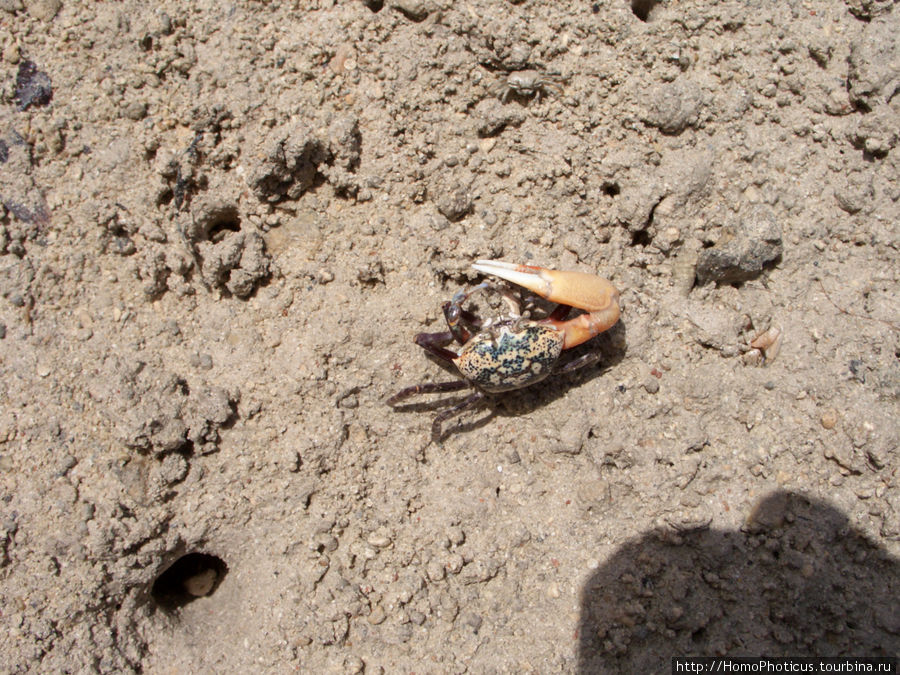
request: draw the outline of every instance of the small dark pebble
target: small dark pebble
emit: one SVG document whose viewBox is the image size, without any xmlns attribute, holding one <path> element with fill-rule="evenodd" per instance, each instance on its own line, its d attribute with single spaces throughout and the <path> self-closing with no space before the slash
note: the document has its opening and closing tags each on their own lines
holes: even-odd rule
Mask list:
<svg viewBox="0 0 900 675">
<path fill-rule="evenodd" d="M 126 236 L 117 236 L 110 240 L 109 248 L 112 252 L 122 256 L 128 256 L 133 254 L 136 252 L 136 248 L 131 239 Z"/>
<path fill-rule="evenodd" d="M 124 113 L 125 117 L 134 121 L 139 121 L 143 119 L 147 116 L 147 104 L 142 101 L 134 101 L 125 106 Z"/>
<path fill-rule="evenodd" d="M 38 106 L 48 105 L 52 98 L 51 78 L 44 72 L 38 70 L 36 64 L 29 60 L 24 60 L 20 63 L 16 81 L 15 97 L 19 111 L 24 111 L 33 105 Z"/>
<path fill-rule="evenodd" d="M 61 458 L 57 466 L 56 475 L 59 476 L 63 476 L 78 463 L 77 459 L 71 455 L 67 454 Z"/>
<path fill-rule="evenodd" d="M 764 384 L 764 388 L 767 390 L 774 390 L 776 385 L 774 381 L 768 381 Z"/>
<path fill-rule="evenodd" d="M 17 202 L 9 201 L 4 202 L 4 205 L 16 218 L 24 223 L 35 223 L 44 224 L 49 221 L 49 214 L 43 201 L 43 197 L 41 194 L 37 203 L 30 207 Z"/>
<path fill-rule="evenodd" d="M 482 617 L 474 613 L 468 612 L 462 616 L 462 622 L 469 626 L 476 632 L 479 630 L 483 622 Z"/>
</svg>

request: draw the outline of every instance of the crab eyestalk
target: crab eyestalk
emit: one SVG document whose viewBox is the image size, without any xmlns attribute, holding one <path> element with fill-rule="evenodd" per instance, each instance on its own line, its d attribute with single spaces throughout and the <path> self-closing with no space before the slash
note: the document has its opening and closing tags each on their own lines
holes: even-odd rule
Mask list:
<svg viewBox="0 0 900 675">
<path fill-rule="evenodd" d="M 550 317 L 541 321 L 564 333 L 563 349 L 567 349 L 579 345 L 612 327 L 620 319 L 619 292 L 609 281 L 588 273 L 557 271 L 530 265 L 521 265 L 500 261 L 479 260 L 471 266 L 477 271 L 504 279 L 523 287 L 550 301 L 584 310 L 586 313 L 566 321 Z"/>
<path fill-rule="evenodd" d="M 467 291 L 462 289 L 456 292 L 450 301 L 444 303 L 442 307 L 448 327 L 454 338 L 461 344 L 465 343 L 471 338 L 472 334 L 466 326 L 464 321 L 465 313 L 462 306 L 471 296 L 486 289 L 491 285 L 487 282 L 483 282 Z"/>
</svg>

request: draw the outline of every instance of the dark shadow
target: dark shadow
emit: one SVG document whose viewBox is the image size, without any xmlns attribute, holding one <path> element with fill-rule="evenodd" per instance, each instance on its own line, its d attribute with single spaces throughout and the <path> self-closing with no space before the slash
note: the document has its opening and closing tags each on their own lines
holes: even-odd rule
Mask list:
<svg viewBox="0 0 900 675">
<path fill-rule="evenodd" d="M 456 434 L 460 434 L 464 435 L 486 426 L 497 416 L 497 407 L 490 404 L 490 398 L 487 403 L 482 402 L 481 404 L 471 409 L 473 412 L 467 412 L 459 418 L 455 418 L 450 420 L 444 424 L 440 441 L 442 443 L 451 436 Z"/>
<path fill-rule="evenodd" d="M 528 414 L 566 395 L 569 390 L 601 375 L 623 360 L 626 349 L 626 328 L 624 320 L 620 320 L 613 328 L 582 345 L 563 353 L 557 366 L 559 368 L 590 353 L 597 353 L 599 357 L 597 361 L 580 369 L 565 373 L 553 373 L 544 380 L 519 390 L 485 395 L 484 399 L 460 414 L 459 418 L 454 417 L 443 424 L 441 442 L 452 435 L 472 431 L 487 425 L 495 416 L 516 417 Z M 414 412 L 422 414 L 429 411 L 438 413 L 460 403 L 473 389 L 467 389 L 461 394 L 445 395 L 420 401 L 412 400 L 393 406 L 395 412 Z M 453 364 L 424 353 L 427 357 L 457 379 L 461 377 Z M 473 414 L 482 412 L 487 409 L 491 412 L 473 419 Z"/>
<path fill-rule="evenodd" d="M 670 673 L 672 656 L 897 656 L 900 651 L 900 562 L 852 526 L 844 515 L 829 504 L 794 493 L 778 491 L 766 497 L 754 508 L 746 526 L 739 531 L 697 530 L 684 532 L 656 529 L 627 544 L 594 573 L 582 590 L 578 664 L 578 673 Z"/>
<path fill-rule="evenodd" d="M 653 20 L 652 14 L 656 7 L 662 4 L 661 0 L 631 0 L 631 8 L 634 15 L 643 22 L 648 22 Z"/>
<path fill-rule="evenodd" d="M 627 325 L 623 318 L 608 331 L 577 347 L 563 353 L 557 367 L 563 367 L 567 364 L 591 353 L 599 355 L 597 361 L 580 369 L 565 373 L 554 373 L 546 379 L 528 388 L 493 396 L 493 406 L 499 415 L 513 417 L 530 413 L 563 397 L 570 391 L 604 375 L 623 360 L 627 347 L 626 341 Z M 612 390 L 615 386 L 610 382 L 607 389 Z"/>
</svg>

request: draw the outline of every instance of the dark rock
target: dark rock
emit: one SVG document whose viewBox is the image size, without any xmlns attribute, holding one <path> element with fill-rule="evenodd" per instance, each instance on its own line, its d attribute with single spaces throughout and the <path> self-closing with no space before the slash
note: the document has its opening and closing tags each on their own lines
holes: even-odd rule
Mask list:
<svg viewBox="0 0 900 675">
<path fill-rule="evenodd" d="M 774 262 L 781 256 L 783 249 L 781 227 L 767 209 L 758 209 L 749 217 L 743 220 L 739 226 L 726 229 L 718 243 L 711 248 L 700 251 L 697 264 L 696 275 L 701 284 L 713 281 L 720 283 L 732 283 L 744 281 L 757 277 L 767 264 Z"/>
<path fill-rule="evenodd" d="M 52 98 L 52 87 L 50 77 L 44 72 L 38 70 L 36 64 L 28 60 L 24 60 L 20 63 L 16 81 L 15 98 L 18 110 L 23 111 L 32 106 L 43 106 L 49 104 Z"/>
</svg>

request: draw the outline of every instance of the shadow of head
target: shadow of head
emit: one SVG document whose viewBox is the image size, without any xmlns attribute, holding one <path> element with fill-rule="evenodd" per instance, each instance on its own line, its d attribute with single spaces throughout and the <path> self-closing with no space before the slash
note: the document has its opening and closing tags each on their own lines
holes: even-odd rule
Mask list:
<svg viewBox="0 0 900 675">
<path fill-rule="evenodd" d="M 578 659 L 580 673 L 669 672 L 672 656 L 896 656 L 900 650 L 900 561 L 851 527 L 846 517 L 828 504 L 789 492 L 775 492 L 757 504 L 742 531 L 698 530 L 687 532 L 657 529 L 624 546 L 588 580 L 582 592 Z"/>
</svg>

